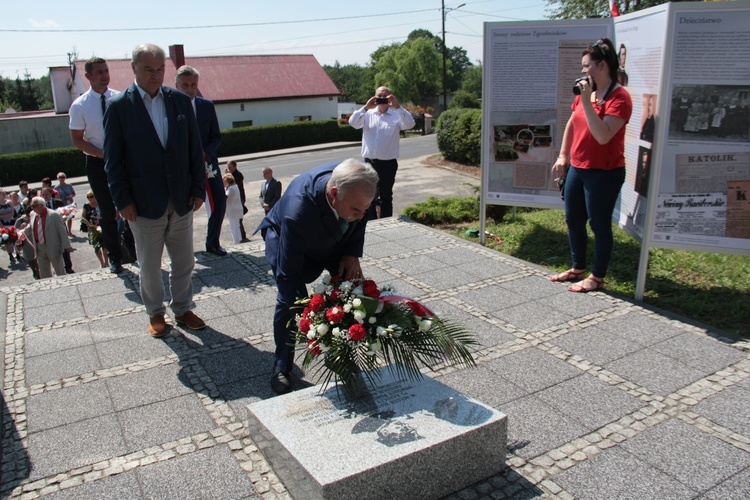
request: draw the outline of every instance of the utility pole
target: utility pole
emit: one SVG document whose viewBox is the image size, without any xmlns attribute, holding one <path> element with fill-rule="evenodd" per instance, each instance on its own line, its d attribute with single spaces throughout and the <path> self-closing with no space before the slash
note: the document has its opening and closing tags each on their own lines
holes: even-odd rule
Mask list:
<svg viewBox="0 0 750 500">
<path fill-rule="evenodd" d="M 454 8 L 445 9 L 445 1 L 441 0 L 442 20 L 442 74 L 443 96 L 443 106 L 442 111 L 447 110 L 447 50 L 445 38 L 446 33 L 445 28 L 446 14 L 451 11 L 459 9 L 467 4 L 464 3 Z"/>
</svg>

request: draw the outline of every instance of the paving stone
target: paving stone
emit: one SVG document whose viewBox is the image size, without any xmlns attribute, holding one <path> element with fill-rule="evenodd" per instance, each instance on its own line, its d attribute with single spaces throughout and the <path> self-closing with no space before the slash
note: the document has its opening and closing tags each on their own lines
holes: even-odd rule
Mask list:
<svg viewBox="0 0 750 500">
<path fill-rule="evenodd" d="M 24 309 L 24 324 L 26 328 L 30 328 L 38 326 L 51 324 L 85 316 L 85 312 L 80 298 L 73 296 L 63 302 L 55 303 L 53 307 L 49 304 L 38 307 Z M 64 295 L 70 291 L 68 289 L 57 292 Z"/>
<path fill-rule="evenodd" d="M 276 288 L 264 285 L 252 286 L 249 290 L 240 290 L 221 295 L 218 297 L 232 312 L 239 313 L 276 305 Z"/>
<path fill-rule="evenodd" d="M 602 366 L 610 362 L 637 351 L 643 348 L 643 346 L 609 330 L 596 326 L 593 326 L 577 330 L 551 340 L 550 343 L 568 352 L 575 353 L 596 365 Z"/>
<path fill-rule="evenodd" d="M 700 379 L 705 375 L 704 371 L 686 365 L 652 350 L 642 350 L 616 360 L 603 366 L 608 370 L 647 389 L 662 395 L 667 395 Z"/>
<path fill-rule="evenodd" d="M 148 317 L 144 310 L 126 315 L 111 317 L 94 321 L 89 324 L 92 335 L 96 342 L 104 342 L 110 340 L 126 338 L 136 335 L 148 335 L 147 331 Z"/>
<path fill-rule="evenodd" d="M 29 397 L 26 411 L 29 432 L 33 433 L 96 417 L 100 415 L 114 413 L 114 408 L 104 381 L 98 381 L 76 386 L 46 392 Z"/>
<path fill-rule="evenodd" d="M 71 500 L 94 499 L 100 498 L 128 500 L 138 498 L 142 498 L 140 485 L 138 479 L 138 473 L 134 471 L 111 475 L 98 480 L 82 484 L 73 488 L 61 489 L 60 491 L 46 497 L 55 500 Z"/>
<path fill-rule="evenodd" d="M 27 358 L 26 363 L 26 380 L 29 385 L 39 384 L 97 370 L 101 367 L 96 351 L 93 345 L 84 346 Z"/>
<path fill-rule="evenodd" d="M 700 370 L 707 374 L 714 373 L 747 357 L 744 353 L 710 337 L 704 337 L 691 333 L 686 333 L 671 338 L 653 346 L 655 351 L 679 361 L 689 366 Z"/>
<path fill-rule="evenodd" d="M 199 361 L 215 384 L 221 385 L 240 380 L 250 378 L 265 373 L 269 373 L 273 365 L 274 359 L 273 353 L 261 351 L 251 346 L 244 346 L 213 354 L 204 354 L 199 357 Z"/>
<path fill-rule="evenodd" d="M 535 348 L 528 348 L 521 351 L 490 361 L 486 365 L 489 369 L 530 393 L 545 389 L 563 381 L 580 375 L 582 372 L 574 367 Z"/>
<path fill-rule="evenodd" d="M 458 391 L 474 398 L 486 404 L 502 411 L 505 404 L 509 402 L 526 396 L 527 392 L 490 370 L 483 365 L 469 370 L 461 370 L 439 378 L 440 382 Z"/>
<path fill-rule="evenodd" d="M 172 399 L 130 409 L 119 413 L 119 417 L 128 447 L 128 452 L 133 452 L 150 446 L 159 445 L 186 435 L 191 435 L 210 430 L 214 425 L 203 406 L 194 395 L 186 395 Z M 170 425 L 163 425 L 168 421 Z"/>
<path fill-rule="evenodd" d="M 627 314 L 606 320 L 600 323 L 601 327 L 612 331 L 619 334 L 632 341 L 637 342 L 645 346 L 649 346 L 663 341 L 685 332 L 670 324 L 668 324 L 654 317 L 629 311 Z"/>
<path fill-rule="evenodd" d="M 109 368 L 134 363 L 139 361 L 159 358 L 175 353 L 164 340 L 152 338 L 146 330 L 145 323 L 143 330 L 136 335 L 104 342 L 98 342 L 95 346 L 102 368 Z"/>
<path fill-rule="evenodd" d="M 478 309 L 503 319 L 505 313 L 499 312 L 516 305 L 528 302 L 528 298 L 497 285 L 470 290 L 456 294 L 456 298 Z"/>
<path fill-rule="evenodd" d="M 24 335 L 25 345 L 25 354 L 30 357 L 53 353 L 74 348 L 93 344 L 94 340 L 88 325 L 84 324 L 60 328 L 38 331 Z"/>
<path fill-rule="evenodd" d="M 729 478 L 714 488 L 705 493 L 705 498 L 712 500 L 745 500 L 750 497 L 750 467 L 743 471 Z"/>
<path fill-rule="evenodd" d="M 621 444 L 622 448 L 638 458 L 693 489 L 702 492 L 727 479 L 738 472 L 750 466 L 750 454 L 732 446 L 714 437 L 708 435 L 676 419 L 671 419 L 656 426 Z"/>
<path fill-rule="evenodd" d="M 556 326 L 565 324 L 575 317 L 571 314 L 552 308 L 547 307 L 546 298 L 540 300 L 524 303 L 511 307 L 502 309 L 494 313 L 496 317 L 520 329 L 532 332 L 538 332 Z"/>
<path fill-rule="evenodd" d="M 728 428 L 750 439 L 750 390 L 735 386 L 727 389 L 697 404 L 692 410 L 718 424 Z"/>
<path fill-rule="evenodd" d="M 159 366 L 121 377 L 117 377 L 106 380 L 106 385 L 111 395 L 114 407 L 117 411 L 121 411 L 175 398 L 193 392 L 190 382 L 185 374 L 185 369 L 179 364 L 172 364 L 165 366 Z"/>
<path fill-rule="evenodd" d="M 422 273 L 432 271 L 436 269 L 443 268 L 448 265 L 427 255 L 416 255 L 394 260 L 390 262 L 391 266 L 398 270 L 413 276 Z"/>
<path fill-rule="evenodd" d="M 112 313 L 130 309 L 142 305 L 140 298 L 134 293 L 124 293 L 121 291 L 116 293 L 98 295 L 91 297 L 86 297 L 82 298 L 83 307 L 87 316 L 96 316 L 108 313 Z"/>
</svg>

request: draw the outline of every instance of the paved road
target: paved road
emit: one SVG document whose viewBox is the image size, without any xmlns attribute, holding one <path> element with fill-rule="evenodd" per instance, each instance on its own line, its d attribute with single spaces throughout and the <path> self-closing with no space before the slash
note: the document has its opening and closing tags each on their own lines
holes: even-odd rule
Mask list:
<svg viewBox="0 0 750 500">
<path fill-rule="evenodd" d="M 295 148 L 278 152 L 269 152 L 233 157 L 238 163 L 238 167 L 245 177 L 245 186 L 249 211 L 243 220 L 246 229 L 250 234 L 261 220 L 263 213 L 257 201 L 262 179 L 261 170 L 267 165 L 274 170 L 275 177 L 286 186 L 296 176 L 314 166 L 351 157 L 359 157 L 360 143 L 337 143 L 306 148 Z M 409 137 L 401 141 L 401 154 L 400 169 L 395 189 L 394 212 L 399 213 L 407 206 L 432 196 L 445 196 L 462 193 L 468 195 L 473 191 L 459 182 L 452 183 L 441 180 L 441 175 L 449 175 L 445 170 L 424 167 L 420 162 L 424 157 L 438 152 L 435 135 Z M 74 249 L 72 256 L 75 272 L 83 272 L 99 269 L 99 262 L 83 234 L 78 231 L 79 222 L 75 221 L 73 226 L 77 236 L 70 239 Z M 0 256 L 0 286 L 24 284 L 34 281 L 32 275 L 26 264 L 9 264 L 4 251 Z M 194 250 L 198 252 L 204 250 L 207 219 L 205 210 L 201 209 L 196 215 L 194 221 Z M 85 194 L 89 188 L 85 178 L 68 179 L 76 187 L 76 203 L 81 208 L 85 202 Z M 228 225 L 225 220 L 221 238 L 224 248 L 231 246 L 232 240 Z M 221 158 L 222 164 L 230 158 Z M 250 240 L 261 238 L 258 234 Z M 462 177 L 448 177 L 458 179 Z"/>
</svg>

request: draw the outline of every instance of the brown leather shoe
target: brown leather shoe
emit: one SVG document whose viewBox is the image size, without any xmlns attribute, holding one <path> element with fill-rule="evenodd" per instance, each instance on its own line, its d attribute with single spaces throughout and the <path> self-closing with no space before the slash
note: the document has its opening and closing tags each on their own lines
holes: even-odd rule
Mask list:
<svg viewBox="0 0 750 500">
<path fill-rule="evenodd" d="M 167 332 L 167 326 L 164 315 L 156 315 L 151 317 L 149 322 L 148 331 L 152 337 L 156 338 L 160 338 L 164 336 Z"/>
<path fill-rule="evenodd" d="M 202 319 L 196 315 L 192 311 L 188 311 L 180 316 L 175 316 L 175 321 L 179 324 L 185 326 L 190 329 L 194 330 L 198 330 L 202 329 L 206 327 L 206 323 Z"/>
</svg>

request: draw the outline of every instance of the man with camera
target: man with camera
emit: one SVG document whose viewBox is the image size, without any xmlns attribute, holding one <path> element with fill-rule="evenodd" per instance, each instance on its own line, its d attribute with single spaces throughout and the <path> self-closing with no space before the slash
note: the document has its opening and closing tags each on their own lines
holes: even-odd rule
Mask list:
<svg viewBox="0 0 750 500">
<path fill-rule="evenodd" d="M 401 107 L 397 98 L 393 95 L 388 87 L 382 86 L 376 90 L 376 95 L 370 98 L 365 105 L 350 116 L 349 123 L 354 129 L 363 129 L 362 149 L 361 154 L 365 161 L 373 166 L 379 177 L 378 188 L 378 196 L 369 209 L 367 215 L 367 220 L 382 217 L 390 217 L 393 213 L 393 187 L 398 166 L 397 160 L 399 153 L 399 143 L 400 131 L 414 128 L 415 122 L 410 112 Z M 377 209 L 379 205 L 379 215 Z"/>
</svg>

